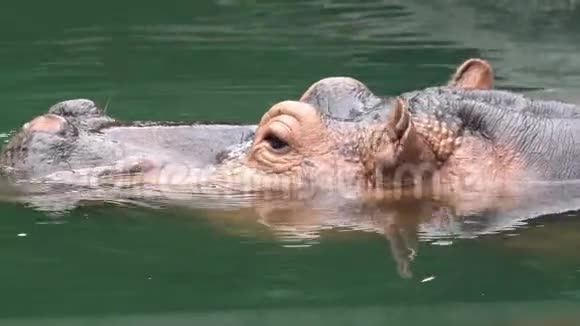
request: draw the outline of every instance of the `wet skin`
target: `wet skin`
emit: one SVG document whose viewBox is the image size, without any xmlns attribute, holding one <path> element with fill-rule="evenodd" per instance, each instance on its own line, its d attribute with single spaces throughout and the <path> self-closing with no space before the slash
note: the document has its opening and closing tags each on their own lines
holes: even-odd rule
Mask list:
<svg viewBox="0 0 580 326">
<path fill-rule="evenodd" d="M 580 172 L 573 159 L 580 151 L 575 141 L 579 136 L 580 110 L 572 105 L 556 102 L 534 101 L 514 93 L 492 90 L 493 74 L 488 62 L 472 58 L 460 66 L 447 86 L 410 92 L 393 99 L 375 96 L 364 84 L 349 78 L 327 78 L 312 85 L 298 101 L 287 101 L 276 104 L 265 114 L 257 126 L 196 125 L 152 123 L 120 123 L 105 115 L 89 100 L 75 100 L 56 104 L 48 113 L 29 122 L 10 141 L 0 159 L 2 164 L 26 177 L 48 182 L 94 186 L 105 184 L 128 185 L 185 186 L 180 191 L 204 193 L 291 192 L 305 189 L 363 191 L 381 189 L 405 191 L 420 188 L 421 192 L 459 196 L 462 201 L 475 194 L 479 200 L 482 192 L 490 197 L 515 195 L 521 188 L 521 183 L 542 180 L 565 180 L 580 177 Z"/>
<path fill-rule="evenodd" d="M 89 173 L 93 176 L 135 174 L 157 169 L 169 163 L 193 169 L 219 165 L 233 155 L 250 147 L 255 136 L 256 126 L 223 125 L 150 122 L 119 122 L 108 116 L 91 101 L 78 99 L 59 103 L 50 108 L 48 113 L 37 117 L 24 125 L 5 148 L 0 158 L 0 164 L 28 179 L 60 180 L 69 173 Z M 312 85 L 299 100 L 310 105 L 301 105 L 286 101 L 286 106 L 295 106 L 301 115 L 321 116 L 330 123 L 356 122 L 360 125 L 381 119 L 391 108 L 390 100 L 376 96 L 367 89 L 365 85 L 353 79 L 337 77 L 324 79 Z M 465 88 L 484 86 L 490 87 L 493 77 L 486 63 L 475 60 L 469 60 L 457 69 L 456 75 L 452 79 L 450 86 Z M 318 139 L 312 139 L 308 147 L 316 147 Z M 268 139 L 271 143 L 277 139 Z"/>
</svg>

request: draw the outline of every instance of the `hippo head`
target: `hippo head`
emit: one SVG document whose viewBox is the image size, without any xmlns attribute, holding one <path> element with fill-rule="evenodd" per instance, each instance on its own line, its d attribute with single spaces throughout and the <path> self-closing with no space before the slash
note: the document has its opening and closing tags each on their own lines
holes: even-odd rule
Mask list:
<svg viewBox="0 0 580 326">
<path fill-rule="evenodd" d="M 402 99 L 397 98 L 386 103 L 384 109 L 389 111 L 384 118 L 380 117 L 369 121 L 344 121 L 322 114 L 320 110 L 307 103 L 294 101 L 286 101 L 278 103 L 265 113 L 258 126 L 254 140 L 248 151 L 240 159 L 243 166 L 258 177 L 251 183 L 260 188 L 276 188 L 280 187 L 299 188 L 314 186 L 318 188 L 366 188 L 376 186 L 377 178 L 375 174 L 379 168 L 385 171 L 391 166 L 396 166 L 403 161 L 434 162 L 436 158 L 435 153 L 421 142 L 416 133 L 405 103 Z"/>
<path fill-rule="evenodd" d="M 354 189 L 387 188 L 397 184 L 405 184 L 416 181 L 417 174 L 408 169 L 418 169 L 419 177 L 427 177 L 430 171 L 437 168 L 459 143 L 460 139 L 450 131 L 434 126 L 428 117 L 415 116 L 409 106 L 407 98 L 416 93 L 392 98 L 383 98 L 376 96 L 361 82 L 347 77 L 335 77 L 321 80 L 309 88 L 299 101 L 286 101 L 275 104 L 262 117 L 256 131 L 254 140 L 246 151 L 226 162 L 218 171 L 229 176 L 245 175 L 246 179 L 240 184 L 250 185 L 250 189 L 274 189 L 282 191 L 312 187 L 328 189 Z M 446 88 L 460 89 L 486 89 L 492 87 L 493 77 L 490 66 L 484 60 L 470 59 L 459 67 Z"/>
</svg>

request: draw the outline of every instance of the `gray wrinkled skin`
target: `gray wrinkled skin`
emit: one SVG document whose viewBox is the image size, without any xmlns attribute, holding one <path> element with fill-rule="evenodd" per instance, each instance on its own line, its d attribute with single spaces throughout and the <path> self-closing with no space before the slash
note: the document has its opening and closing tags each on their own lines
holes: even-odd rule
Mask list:
<svg viewBox="0 0 580 326">
<path fill-rule="evenodd" d="M 494 148 L 500 146 L 514 150 L 521 156 L 526 168 L 533 169 L 542 180 L 568 180 L 580 178 L 580 164 L 576 159 L 580 154 L 580 108 L 574 105 L 557 101 L 548 101 L 532 99 L 519 94 L 498 90 L 464 90 L 448 88 L 432 88 L 419 92 L 408 93 L 404 95 L 414 116 L 437 116 L 449 126 L 453 126 L 452 130 L 459 135 L 471 135 L 487 140 Z"/>
<path fill-rule="evenodd" d="M 321 114 L 336 120 L 347 121 L 358 121 L 362 118 L 368 118 L 372 116 L 371 112 L 385 111 L 389 101 L 387 99 L 376 96 L 360 81 L 346 77 L 331 77 L 318 82 L 306 92 L 300 100 L 310 104 L 319 110 Z"/>
</svg>

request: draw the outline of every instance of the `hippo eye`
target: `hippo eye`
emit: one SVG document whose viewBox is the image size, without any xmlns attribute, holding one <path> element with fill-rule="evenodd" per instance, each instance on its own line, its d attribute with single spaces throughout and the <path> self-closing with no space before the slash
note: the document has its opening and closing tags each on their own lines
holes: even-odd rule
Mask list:
<svg viewBox="0 0 580 326">
<path fill-rule="evenodd" d="M 290 148 L 288 143 L 284 140 L 273 133 L 270 132 L 265 136 L 263 140 L 270 146 L 270 148 L 279 153 L 283 153 L 287 152 Z"/>
</svg>

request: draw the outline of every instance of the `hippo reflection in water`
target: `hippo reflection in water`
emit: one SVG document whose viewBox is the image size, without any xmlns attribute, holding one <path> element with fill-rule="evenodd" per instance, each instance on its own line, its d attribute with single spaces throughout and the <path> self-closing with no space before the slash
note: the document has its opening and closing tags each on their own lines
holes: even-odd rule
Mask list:
<svg viewBox="0 0 580 326">
<path fill-rule="evenodd" d="M 292 192 L 303 190 L 360 190 L 390 188 L 395 185 L 410 186 L 421 183 L 414 170 L 419 169 L 423 179 L 440 170 L 442 178 L 452 189 L 459 179 L 477 172 L 477 177 L 502 180 L 520 173 L 519 161 L 509 148 L 493 147 L 486 134 L 495 130 L 479 130 L 487 125 L 483 120 L 498 116 L 489 106 L 498 101 L 509 101 L 505 93 L 484 93 L 467 89 L 490 88 L 493 78 L 490 66 L 482 60 L 472 59 L 461 65 L 448 86 L 407 93 L 393 99 L 377 97 L 363 84 L 351 78 L 329 78 L 321 80 L 309 88 L 299 101 L 286 101 L 276 104 L 264 114 L 258 126 L 253 126 L 119 122 L 107 116 L 89 100 L 73 100 L 56 104 L 45 114 L 30 121 L 11 139 L 0 157 L 0 163 L 18 177 L 48 183 L 71 184 L 95 187 L 106 185 L 142 185 L 173 186 L 180 191 L 203 193 Z M 494 162 L 490 167 L 482 169 L 480 158 L 485 155 Z M 506 154 L 500 158 L 491 157 L 498 152 Z M 410 168 L 410 173 L 397 173 Z M 503 185 L 493 184 L 498 190 Z"/>
</svg>

